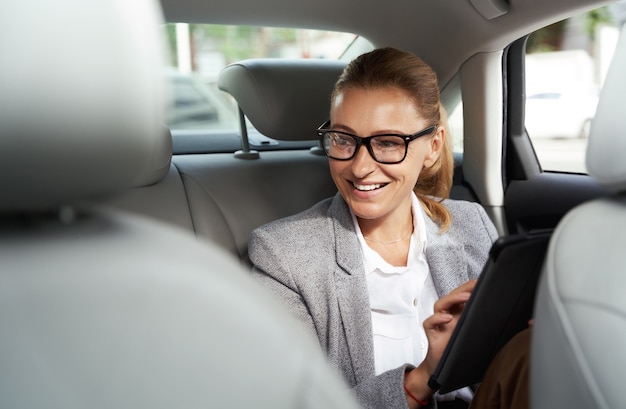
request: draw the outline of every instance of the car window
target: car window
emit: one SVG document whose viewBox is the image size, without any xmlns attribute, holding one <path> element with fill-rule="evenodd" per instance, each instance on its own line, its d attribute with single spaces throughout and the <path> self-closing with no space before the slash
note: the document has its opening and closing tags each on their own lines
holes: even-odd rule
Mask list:
<svg viewBox="0 0 626 409">
<path fill-rule="evenodd" d="M 557 23 L 532 33 L 528 39 L 526 49 L 526 95 L 525 126 L 543 170 L 586 173 L 585 152 L 591 123 L 594 117 L 599 93 L 616 45 L 620 23 L 623 19 L 623 2 L 615 6 L 600 8 Z"/>
<path fill-rule="evenodd" d="M 239 130 L 239 114 L 235 101 L 227 94 L 218 89 L 216 83 L 220 71 L 225 65 L 247 58 L 327 58 L 338 59 L 373 48 L 366 39 L 347 33 L 331 32 L 312 30 L 283 28 L 187 24 L 166 24 L 164 27 L 170 47 L 170 61 L 164 72 L 169 82 L 172 99 L 167 115 L 167 124 L 172 131 L 175 138 L 182 133 L 188 135 L 193 131 L 203 130 L 233 134 Z M 252 129 L 249 134 L 254 135 L 259 133 Z"/>
<path fill-rule="evenodd" d="M 461 100 L 453 107 L 448 115 L 448 118 L 451 136 L 452 136 L 452 145 L 454 153 L 463 153 L 463 140 L 464 142 L 463 134 L 463 105 Z"/>
</svg>

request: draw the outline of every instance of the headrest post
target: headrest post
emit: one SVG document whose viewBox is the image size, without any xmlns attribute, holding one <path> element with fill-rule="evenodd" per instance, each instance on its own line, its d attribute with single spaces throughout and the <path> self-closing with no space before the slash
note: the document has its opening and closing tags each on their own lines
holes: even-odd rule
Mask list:
<svg viewBox="0 0 626 409">
<path fill-rule="evenodd" d="M 239 114 L 240 130 L 240 134 L 242 146 L 242 150 L 236 151 L 234 154 L 235 157 L 241 159 L 258 159 L 260 156 L 258 152 L 250 149 L 247 128 L 245 116 L 241 108 L 238 108 Z"/>
</svg>

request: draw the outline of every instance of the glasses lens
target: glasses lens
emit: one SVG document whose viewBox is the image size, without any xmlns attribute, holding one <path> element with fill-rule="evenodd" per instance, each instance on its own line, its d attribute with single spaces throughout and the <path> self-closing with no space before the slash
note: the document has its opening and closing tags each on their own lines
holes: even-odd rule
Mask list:
<svg viewBox="0 0 626 409">
<path fill-rule="evenodd" d="M 354 138 L 350 136 L 335 132 L 326 132 L 324 135 L 324 149 L 329 157 L 339 159 L 346 159 L 351 158 L 355 150 L 356 142 Z"/>
<path fill-rule="evenodd" d="M 370 143 L 375 159 L 378 161 L 386 163 L 392 163 L 402 161 L 406 153 L 406 143 L 402 137 L 389 135 L 384 135 L 382 136 L 377 136 L 370 139 Z"/>
</svg>

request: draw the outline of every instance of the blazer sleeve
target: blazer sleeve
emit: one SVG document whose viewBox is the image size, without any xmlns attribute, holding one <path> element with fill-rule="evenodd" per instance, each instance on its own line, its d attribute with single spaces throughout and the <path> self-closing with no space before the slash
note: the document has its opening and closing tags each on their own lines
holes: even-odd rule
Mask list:
<svg viewBox="0 0 626 409">
<path fill-rule="evenodd" d="M 313 320 L 304 301 L 299 292 L 290 270 L 289 258 L 285 256 L 285 251 L 283 247 L 273 239 L 273 235 L 262 229 L 257 229 L 252 234 L 249 244 L 249 252 L 250 258 L 253 264 L 252 273 L 254 277 L 286 306 L 288 310 L 295 314 L 299 321 L 303 323 L 308 333 L 318 339 Z"/>
<path fill-rule="evenodd" d="M 413 365 L 406 364 L 398 368 L 393 369 L 367 379 L 356 385 L 353 390 L 360 404 L 363 409 L 407 409 L 408 405 L 406 395 L 404 391 L 404 377 L 406 371 L 414 368 Z M 435 401 L 432 398 L 429 405 L 430 408 L 436 407 Z"/>
</svg>

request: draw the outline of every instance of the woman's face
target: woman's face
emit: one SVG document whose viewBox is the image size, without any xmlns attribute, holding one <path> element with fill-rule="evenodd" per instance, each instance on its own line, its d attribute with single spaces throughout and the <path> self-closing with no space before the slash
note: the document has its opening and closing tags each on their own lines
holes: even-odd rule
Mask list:
<svg viewBox="0 0 626 409">
<path fill-rule="evenodd" d="M 415 186 L 422 168 L 431 166 L 436 160 L 442 146 L 443 131 L 440 126 L 432 136 L 423 136 L 409 143 L 406 159 L 399 164 L 380 164 L 373 159 L 365 146 L 361 146 L 351 160 L 343 161 L 329 159 L 329 163 L 331 175 L 339 191 L 355 215 L 361 219 L 384 221 L 388 219 L 395 220 L 405 220 L 411 209 L 410 195 Z M 414 103 L 402 90 L 390 87 L 372 89 L 348 88 L 336 96 L 331 107 L 331 128 L 363 137 L 386 133 L 410 135 L 436 124 L 426 123 L 418 111 Z"/>
</svg>

